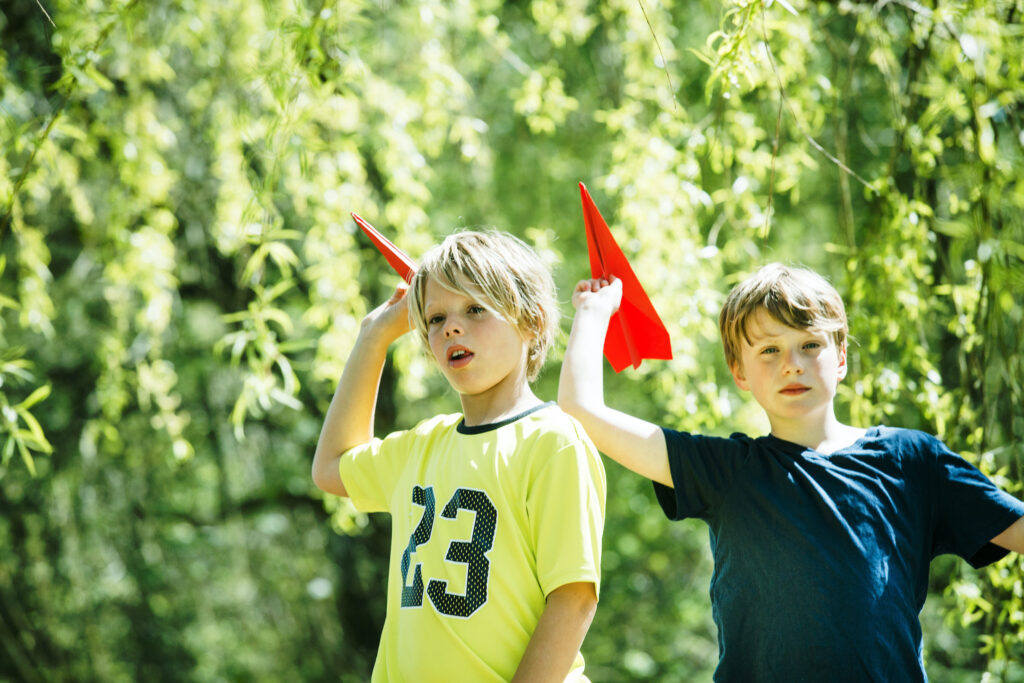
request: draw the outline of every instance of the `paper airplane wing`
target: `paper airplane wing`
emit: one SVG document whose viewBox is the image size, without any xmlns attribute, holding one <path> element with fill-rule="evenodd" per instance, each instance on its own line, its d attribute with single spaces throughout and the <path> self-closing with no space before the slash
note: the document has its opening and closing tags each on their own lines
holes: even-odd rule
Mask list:
<svg viewBox="0 0 1024 683">
<path fill-rule="evenodd" d="M 582 181 L 580 185 L 592 278 L 598 278 L 613 275 L 622 281 L 623 292 L 619 310 L 611 317 L 603 351 L 615 371 L 619 372 L 629 364 L 638 369 L 643 359 L 672 359 L 670 336 L 622 251 L 614 239 L 606 223 L 598 210 Z"/>
<path fill-rule="evenodd" d="M 391 266 L 407 283 L 411 283 L 416 267 L 413 261 L 403 252 L 356 213 L 351 213 L 352 217 L 386 259 Z"/>
</svg>

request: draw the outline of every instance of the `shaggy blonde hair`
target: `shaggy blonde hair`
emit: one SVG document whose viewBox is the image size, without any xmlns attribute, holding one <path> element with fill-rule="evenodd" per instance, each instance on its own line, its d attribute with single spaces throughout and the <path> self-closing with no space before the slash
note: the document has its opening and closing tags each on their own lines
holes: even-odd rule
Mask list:
<svg viewBox="0 0 1024 683">
<path fill-rule="evenodd" d="M 719 325 L 727 364 L 731 368 L 739 364 L 741 341 L 749 342 L 748 325 L 751 318 L 761 309 L 784 325 L 797 329 L 813 329 L 830 333 L 837 347 L 842 348 L 847 341 L 848 324 L 844 306 L 840 295 L 822 276 L 808 269 L 791 267 L 778 263 L 771 263 L 762 267 L 752 276 L 734 287 L 728 295 L 719 317 Z"/>
<path fill-rule="evenodd" d="M 560 315 L 554 282 L 549 270 L 532 248 L 511 234 L 491 230 L 483 232 L 465 231 L 452 234 L 425 254 L 410 285 L 409 311 L 412 322 L 423 341 L 427 343 L 427 322 L 425 316 L 426 283 L 432 277 L 439 285 L 469 298 L 476 300 L 490 308 L 515 326 L 524 337 L 530 340 L 527 359 L 527 379 L 532 382 L 538 374 L 556 334 Z"/>
</svg>

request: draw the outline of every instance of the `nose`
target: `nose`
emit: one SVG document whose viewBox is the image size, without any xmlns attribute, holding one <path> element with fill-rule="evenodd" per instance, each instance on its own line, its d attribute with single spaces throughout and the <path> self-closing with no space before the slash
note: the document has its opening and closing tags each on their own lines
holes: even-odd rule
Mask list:
<svg viewBox="0 0 1024 683">
<path fill-rule="evenodd" d="M 784 354 L 784 363 L 783 368 L 784 374 L 790 374 L 803 375 L 803 369 L 801 361 L 796 351 L 789 351 Z"/>
<path fill-rule="evenodd" d="M 444 327 L 444 335 L 446 339 L 463 334 L 463 325 L 457 320 L 449 318 Z"/>
</svg>

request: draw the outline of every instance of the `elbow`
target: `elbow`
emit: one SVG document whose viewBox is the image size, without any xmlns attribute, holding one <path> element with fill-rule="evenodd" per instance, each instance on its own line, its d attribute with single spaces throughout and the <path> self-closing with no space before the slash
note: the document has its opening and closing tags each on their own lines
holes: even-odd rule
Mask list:
<svg viewBox="0 0 1024 683">
<path fill-rule="evenodd" d="M 314 485 L 323 490 L 323 477 L 319 463 L 315 459 L 311 468 L 311 477 Z"/>
<path fill-rule="evenodd" d="M 316 487 L 326 492 L 329 485 L 325 476 L 322 470 L 322 466 L 318 462 L 314 461 L 311 472 L 311 477 L 313 482 Z"/>
<path fill-rule="evenodd" d="M 339 496 L 346 496 L 347 492 L 342 481 L 339 470 L 339 460 L 336 458 L 327 458 L 315 457 L 312 467 L 311 473 L 311 477 L 315 486 L 324 492 Z"/>
</svg>

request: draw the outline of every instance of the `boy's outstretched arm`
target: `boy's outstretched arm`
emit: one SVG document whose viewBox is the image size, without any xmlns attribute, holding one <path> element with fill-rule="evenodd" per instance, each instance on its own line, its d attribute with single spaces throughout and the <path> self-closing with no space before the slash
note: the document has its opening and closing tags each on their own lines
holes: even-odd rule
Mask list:
<svg viewBox="0 0 1024 683">
<path fill-rule="evenodd" d="M 392 342 L 410 329 L 406 295 L 407 288 L 403 282 L 390 299 L 363 318 L 355 344 L 349 357 L 325 418 L 316 449 L 312 469 L 313 482 L 322 490 L 340 496 L 347 496 L 347 491 L 339 473 L 339 461 L 343 453 L 372 439 L 375 407 L 379 383 L 388 347 Z"/>
<path fill-rule="evenodd" d="M 991 542 L 996 545 L 1018 553 L 1024 554 L 1024 517 L 1020 517 L 1004 531 L 992 539 Z"/>
<path fill-rule="evenodd" d="M 594 584 L 586 582 L 576 582 L 559 586 L 548 595 L 547 602 L 511 683 L 538 682 L 563 682 L 570 670 L 595 614 L 597 602 Z"/>
<path fill-rule="evenodd" d="M 576 311 L 561 370 L 558 397 L 560 407 L 579 421 L 600 451 L 634 472 L 670 487 L 672 483 L 664 436 L 659 426 L 606 406 L 603 392 L 603 346 L 610 318 L 618 308 L 622 294 L 621 281 L 613 277 L 609 280 L 583 280 L 577 284 L 572 299 Z"/>
</svg>

